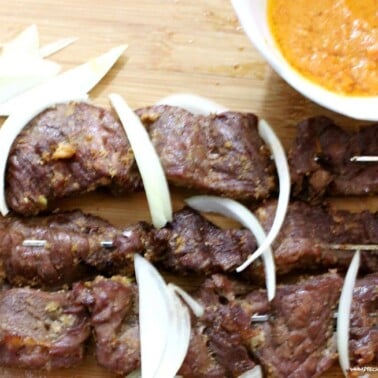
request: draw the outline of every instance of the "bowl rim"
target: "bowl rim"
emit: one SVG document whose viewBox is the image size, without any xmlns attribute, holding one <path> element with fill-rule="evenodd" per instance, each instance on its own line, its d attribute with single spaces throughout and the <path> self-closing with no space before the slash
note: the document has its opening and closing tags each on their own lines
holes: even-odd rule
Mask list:
<svg viewBox="0 0 378 378">
<path fill-rule="evenodd" d="M 266 26 L 270 40 L 269 42 L 254 18 L 254 12 L 257 8 L 264 11 L 264 15 L 266 16 L 266 10 L 267 0 L 231 0 L 232 5 L 243 29 L 248 38 L 259 52 L 271 66 L 288 84 L 308 98 L 322 106 L 331 110 L 355 119 L 370 121 L 378 121 L 378 96 L 350 96 L 338 94 L 324 88 L 308 79 L 293 68 L 282 55 L 276 45 L 270 32 L 266 17 L 262 20 L 258 20 Z"/>
</svg>

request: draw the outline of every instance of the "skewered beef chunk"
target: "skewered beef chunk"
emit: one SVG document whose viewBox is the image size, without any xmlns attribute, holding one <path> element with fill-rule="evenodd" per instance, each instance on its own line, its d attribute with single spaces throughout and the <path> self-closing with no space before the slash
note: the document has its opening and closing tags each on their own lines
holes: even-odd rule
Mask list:
<svg viewBox="0 0 378 378">
<path fill-rule="evenodd" d="M 11 217 L 2 219 L 0 223 L 0 256 L 2 264 L 2 274 L 12 285 L 55 286 L 71 283 L 76 280 L 81 279 L 88 273 L 90 268 L 110 274 L 115 272 L 129 274 L 133 273 L 133 253 L 143 251 L 142 239 L 140 227 L 129 228 L 123 231 L 116 228 L 100 218 L 77 211 L 73 211 L 45 216 L 37 216 L 29 218 L 21 218 Z M 30 247 L 21 245 L 25 239 L 34 239 L 47 241 L 44 247 Z M 106 248 L 101 245 L 101 241 L 113 241 L 113 248 Z"/>
<path fill-rule="evenodd" d="M 334 244 L 355 244 L 359 245 L 378 244 L 378 212 L 374 213 L 366 211 L 355 213 L 343 210 L 334 210 L 326 207 L 312 206 L 304 202 L 297 201 L 290 203 L 284 223 L 273 245 L 277 273 L 281 275 L 296 271 L 313 271 L 334 268 L 347 269 L 354 254 L 354 250 L 332 249 L 328 246 Z M 270 229 L 275 215 L 277 201 L 271 201 L 257 209 L 256 214 L 267 232 Z M 378 271 L 378 251 L 363 251 L 361 257 L 361 269 L 366 272 L 373 272 Z M 260 262 L 256 261 L 247 273 L 252 276 L 263 274 L 263 270 Z"/>
<path fill-rule="evenodd" d="M 255 364 L 249 350 L 250 344 L 255 335 L 251 327 L 251 316 L 253 312 L 253 306 L 244 307 L 236 301 L 236 295 L 240 288 L 247 289 L 244 285 L 239 285 L 220 275 L 215 275 L 205 281 L 196 295 L 197 299 L 205 308 L 205 314 L 199 319 L 193 319 L 191 341 L 188 352 L 179 373 L 187 378 L 213 378 L 236 377 L 253 368 Z M 266 303 L 266 299 L 261 298 L 262 302 Z"/>
<path fill-rule="evenodd" d="M 123 277 L 117 276 L 110 279 L 106 279 L 102 277 L 98 277 L 92 282 L 76 284 L 72 290 L 77 302 L 86 305 L 89 309 L 96 342 L 96 357 L 99 364 L 104 367 L 114 372 L 121 374 L 126 374 L 131 372 L 140 366 L 140 350 L 139 331 L 137 307 L 137 295 L 136 286 Z"/>
<path fill-rule="evenodd" d="M 152 241 L 161 245 L 166 245 L 166 249 L 160 248 L 157 251 L 152 245 L 149 249 L 153 252 L 145 254 L 147 258 L 169 270 L 184 273 L 195 273 L 207 275 L 220 272 L 233 272 L 240 264 L 244 262 L 251 252 L 255 251 L 256 245 L 255 240 L 250 232 L 246 230 L 231 229 L 225 230 L 218 227 L 191 208 L 186 207 L 181 210 L 174 213 L 174 217 L 171 223 L 167 224 L 163 229 L 151 229 L 153 236 Z"/>
<path fill-rule="evenodd" d="M 50 202 L 54 199 L 91 191 L 99 187 L 110 186 L 116 191 L 131 191 L 136 189 L 140 184 L 139 174 L 133 170 L 134 162 L 133 154 L 123 129 L 119 122 L 115 119 L 109 111 L 86 103 L 72 103 L 59 105 L 43 112 L 32 120 L 15 140 L 9 155 L 6 176 L 6 199 L 10 208 L 19 213 L 26 214 L 35 214 L 48 208 Z"/>
<path fill-rule="evenodd" d="M 253 327 L 258 333 L 253 342 L 253 350 L 268 375 L 273 377 L 292 378 L 307 378 L 319 376 L 332 366 L 336 358 L 336 346 L 333 339 L 333 314 L 339 297 L 342 284 L 342 280 L 337 274 L 325 274 L 325 275 L 312 278 L 296 284 L 282 286 L 278 288 L 276 297 L 271 303 L 270 317 L 268 321 L 254 326 Z"/>
<path fill-rule="evenodd" d="M 0 291 L 0 365 L 9 367 L 49 369 L 69 367 L 78 364 L 83 360 L 84 350 L 84 343 L 90 333 L 90 328 L 85 309 L 82 305 L 74 303 L 71 295 L 67 292 L 58 292 L 50 293 L 27 288 L 19 288 Z"/>
<path fill-rule="evenodd" d="M 301 198 L 314 201 L 326 194 L 333 195 L 362 195 L 378 193 L 378 163 L 351 162 L 350 158 L 354 156 L 369 155 L 378 156 L 378 124 L 365 127 L 354 133 L 349 133 L 338 126 L 330 119 L 323 117 L 312 117 L 298 124 L 298 133 L 289 155 L 294 195 Z"/>
<path fill-rule="evenodd" d="M 179 186 L 191 187 L 207 193 L 213 193 L 241 200 L 251 200 L 267 198 L 276 187 L 274 168 L 269 151 L 257 132 L 257 119 L 255 115 L 248 113 L 225 112 L 221 114 L 207 116 L 195 115 L 181 108 L 162 105 L 139 109 L 137 113 L 145 125 L 160 158 L 169 182 Z"/>
<path fill-rule="evenodd" d="M 351 366 L 357 365 L 362 366 L 378 366 L 378 272 L 367 276 L 357 281 L 354 289 L 352 306 L 351 311 L 350 338 L 349 346 L 350 350 Z"/>
</svg>

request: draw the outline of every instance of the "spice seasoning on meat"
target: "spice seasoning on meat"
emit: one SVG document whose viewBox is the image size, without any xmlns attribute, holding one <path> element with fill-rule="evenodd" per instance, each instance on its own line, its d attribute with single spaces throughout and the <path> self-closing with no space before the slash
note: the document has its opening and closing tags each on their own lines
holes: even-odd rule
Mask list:
<svg viewBox="0 0 378 378">
<path fill-rule="evenodd" d="M 281 0 L 269 0 L 268 17 L 273 36 L 283 55 L 292 66 L 309 79 L 334 92 L 350 95 L 378 96 L 378 0 L 325 0 L 319 1 L 297 0 L 293 1 Z"/>
</svg>

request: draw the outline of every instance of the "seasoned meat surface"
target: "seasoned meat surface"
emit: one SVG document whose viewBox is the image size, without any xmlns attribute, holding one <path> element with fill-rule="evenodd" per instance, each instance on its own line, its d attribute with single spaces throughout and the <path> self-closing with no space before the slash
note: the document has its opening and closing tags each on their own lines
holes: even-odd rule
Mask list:
<svg viewBox="0 0 378 378">
<path fill-rule="evenodd" d="M 338 126 L 331 119 L 324 117 L 314 117 L 303 121 L 298 125 L 296 138 L 289 155 L 294 195 L 303 199 L 314 201 L 325 195 L 362 195 L 378 193 L 378 163 L 372 163 L 350 162 L 352 156 L 378 155 L 378 124 L 365 127 L 354 133 L 349 133 Z"/>
<path fill-rule="evenodd" d="M 215 275 L 205 281 L 196 294 L 196 298 L 203 306 L 205 310 L 204 315 L 198 319 L 194 318 L 192 324 L 192 330 L 190 346 L 184 362 L 179 371 L 181 375 L 187 378 L 229 378 L 237 377 L 254 367 L 255 363 L 249 349 L 251 341 L 255 334 L 251 327 L 251 316 L 253 312 L 253 306 L 244 306 L 236 300 L 239 289 L 250 290 L 248 286 L 237 284 L 220 275 Z M 267 302 L 265 298 L 261 298 L 263 303 Z"/>
<path fill-rule="evenodd" d="M 222 229 L 218 227 L 191 208 L 186 207 L 181 210 L 174 213 L 173 220 L 162 229 L 151 229 L 153 244 L 162 246 L 156 250 L 153 245 L 148 248 L 151 252 L 146 254 L 146 257 L 168 270 L 186 274 L 190 273 L 194 273 L 207 275 L 215 273 L 234 272 L 237 267 L 244 262 L 249 255 L 256 249 L 256 242 L 249 230 L 227 229 Z"/>
<path fill-rule="evenodd" d="M 351 362 L 351 366 L 357 365 L 362 366 L 378 366 L 378 273 L 374 273 L 366 276 L 364 278 L 357 280 L 354 290 L 351 312 L 350 337 L 349 346 Z"/>
<path fill-rule="evenodd" d="M 6 198 L 8 206 L 16 212 L 28 215 L 37 213 L 47 209 L 53 200 L 71 195 L 91 191 L 99 187 L 109 186 L 115 191 L 131 191 L 140 186 L 140 177 L 134 168 L 134 156 L 122 127 L 109 111 L 86 103 L 70 103 L 55 106 L 43 112 L 32 120 L 15 140 L 9 155 L 6 176 Z"/>
<path fill-rule="evenodd" d="M 106 279 L 102 277 L 98 277 L 92 282 L 75 284 L 73 292 L 77 302 L 83 304 L 89 308 L 91 322 L 94 332 L 96 343 L 96 357 L 99 364 L 104 367 L 114 372 L 121 374 L 127 374 L 140 367 L 140 347 L 138 317 L 137 300 L 137 290 L 135 284 L 120 276 L 115 276 L 110 279 Z"/>
<path fill-rule="evenodd" d="M 354 254 L 354 250 L 332 249 L 328 246 L 332 244 L 355 244 L 360 245 L 378 244 L 378 212 L 363 211 L 359 213 L 354 213 L 344 210 L 340 210 L 319 206 L 313 206 L 301 201 L 294 201 L 289 204 L 288 211 L 282 227 L 273 245 L 277 273 L 281 275 L 296 271 L 311 271 L 326 270 L 330 268 L 338 268 L 346 271 Z M 277 201 L 270 201 L 256 210 L 256 214 L 266 231 L 270 230 L 275 214 Z M 373 272 L 378 271 L 378 251 L 362 251 L 361 270 L 367 272 Z M 256 275 L 263 268 L 256 261 L 247 274 Z"/>
<path fill-rule="evenodd" d="M 16 288 L 0 291 L 0 365 L 9 367 L 46 369 L 65 368 L 76 365 L 83 360 L 84 352 L 84 343 L 90 333 L 90 327 L 85 309 L 82 305 L 74 303 L 70 293 L 66 292 L 43 292 L 38 290 L 26 288 Z"/>
<path fill-rule="evenodd" d="M 181 186 L 194 188 L 202 192 L 213 193 L 241 200 L 251 200 L 267 198 L 276 187 L 276 183 L 273 163 L 270 159 L 270 153 L 257 131 L 257 119 L 255 115 L 248 113 L 225 112 L 221 114 L 205 116 L 193 114 L 181 108 L 160 105 L 136 110 L 148 131 L 152 141 L 160 158 L 169 182 Z"/>
<path fill-rule="evenodd" d="M 82 279 L 92 271 L 110 274 L 115 272 L 129 274 L 133 273 L 133 253 L 143 252 L 142 231 L 139 227 L 132 227 L 122 230 L 116 228 L 102 218 L 76 211 L 58 213 L 47 216 L 37 216 L 26 218 L 8 217 L 0 220 L 0 257 L 2 268 L 2 276 L 14 285 L 46 286 L 53 287 L 71 283 L 78 279 Z M 45 240 L 46 244 L 41 247 L 30 247 L 21 245 L 25 239 Z M 107 248 L 102 246 L 102 241 L 113 241 L 113 248 Z"/>
<path fill-rule="evenodd" d="M 337 274 L 326 274 L 325 275 L 307 279 L 299 283 L 278 287 L 276 296 L 272 302 L 269 321 L 262 323 L 256 323 L 253 328 L 259 334 L 254 338 L 253 350 L 268 375 L 272 377 L 293 378 L 307 378 L 321 376 L 335 361 L 337 356 L 335 343 L 333 339 L 333 314 L 337 305 L 343 281 Z"/>
</svg>

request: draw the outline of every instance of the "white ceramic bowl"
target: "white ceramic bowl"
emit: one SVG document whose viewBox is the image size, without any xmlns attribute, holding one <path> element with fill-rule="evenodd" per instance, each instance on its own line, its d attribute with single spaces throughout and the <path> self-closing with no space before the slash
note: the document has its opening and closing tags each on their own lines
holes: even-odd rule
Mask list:
<svg viewBox="0 0 378 378">
<path fill-rule="evenodd" d="M 269 29 L 267 17 L 267 0 L 230 0 L 233 6 L 239 19 L 240 23 L 250 40 L 256 48 L 269 63 L 276 72 L 293 87 L 307 97 L 317 103 L 327 108 L 350 117 L 363 120 L 378 121 L 378 96 L 365 97 L 351 96 L 343 96 L 330 91 L 310 81 L 293 69 L 282 56 L 274 41 Z"/>
</svg>

